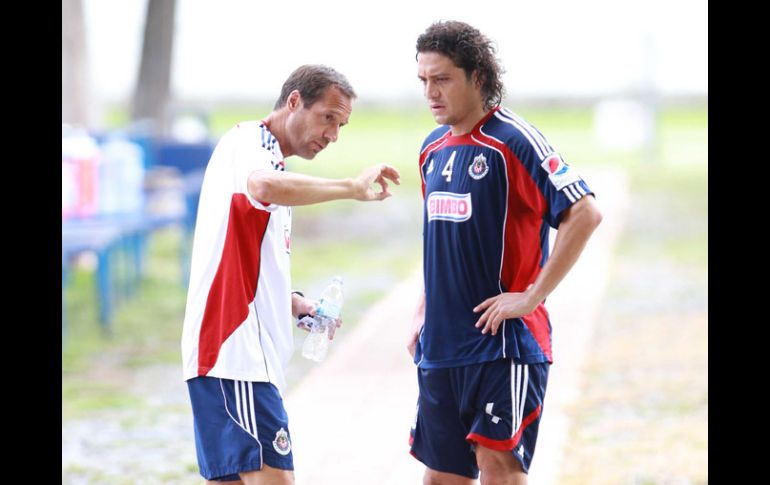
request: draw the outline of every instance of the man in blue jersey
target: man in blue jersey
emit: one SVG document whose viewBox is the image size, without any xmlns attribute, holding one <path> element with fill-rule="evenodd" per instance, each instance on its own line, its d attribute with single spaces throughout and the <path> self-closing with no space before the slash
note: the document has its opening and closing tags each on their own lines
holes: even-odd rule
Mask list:
<svg viewBox="0 0 770 485">
<path fill-rule="evenodd" d="M 411 434 L 411 453 L 426 465 L 424 484 L 471 484 L 480 475 L 483 484 L 524 484 L 534 452 L 551 357 L 551 324 L 543 302 L 571 268 L 602 218 L 589 187 L 534 126 L 500 104 L 503 94 L 500 67 L 490 40 L 466 23 L 449 21 L 432 24 L 416 41 L 418 73 L 432 114 L 439 125 L 424 141 L 419 160 L 424 203 L 424 293 L 415 315 L 413 333 L 408 347 L 418 368 L 419 394 L 417 416 Z M 550 227 L 559 229 L 552 252 L 549 256 L 548 235 Z"/>
</svg>

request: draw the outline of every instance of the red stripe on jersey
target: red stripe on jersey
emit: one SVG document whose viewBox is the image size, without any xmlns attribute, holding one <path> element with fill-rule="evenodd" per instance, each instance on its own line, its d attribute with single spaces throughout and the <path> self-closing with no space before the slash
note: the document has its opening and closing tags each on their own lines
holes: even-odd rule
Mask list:
<svg viewBox="0 0 770 485">
<path fill-rule="evenodd" d="M 489 145 L 501 152 L 505 159 L 508 179 L 508 199 L 505 225 L 503 265 L 501 272 L 501 281 L 509 291 L 517 292 L 524 291 L 529 284 L 534 282 L 540 270 L 539 263 L 542 258 L 540 230 L 547 205 L 546 201 L 524 165 L 506 145 L 497 140 L 479 132 L 477 135 L 480 141 Z"/>
<path fill-rule="evenodd" d="M 548 315 L 547 310 L 541 302 L 531 314 L 520 317 L 542 350 L 549 363 L 553 363 Z"/>
<path fill-rule="evenodd" d="M 540 230 L 547 207 L 547 203 L 525 166 L 507 145 L 478 131 L 475 135 L 479 140 L 498 150 L 505 158 L 508 181 L 508 192 L 501 273 L 501 282 L 509 292 L 523 292 L 527 286 L 535 281 L 541 269 L 540 264 L 542 253 Z M 547 358 L 551 361 L 551 348 L 547 314 L 541 303 L 534 312 L 523 319 Z"/>
<path fill-rule="evenodd" d="M 532 422 L 540 415 L 542 408 L 542 403 L 531 413 L 525 417 L 519 429 L 516 433 L 512 439 L 514 447 L 519 443 L 522 434 L 526 427 Z"/>
<path fill-rule="evenodd" d="M 205 375 L 215 366 L 223 342 L 247 319 L 250 304 L 255 298 L 260 267 L 262 242 L 267 229 L 270 213 L 255 208 L 248 200 L 246 194 L 233 194 L 222 256 L 209 292 L 202 320 L 199 340 L 198 371 L 199 376 Z"/>
</svg>

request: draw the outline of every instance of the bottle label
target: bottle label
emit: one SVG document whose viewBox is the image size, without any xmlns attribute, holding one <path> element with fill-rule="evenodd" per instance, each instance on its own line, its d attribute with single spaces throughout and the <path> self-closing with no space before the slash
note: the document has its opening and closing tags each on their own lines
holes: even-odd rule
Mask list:
<svg viewBox="0 0 770 485">
<path fill-rule="evenodd" d="M 340 309 L 338 305 L 328 301 L 322 300 L 319 306 L 316 311 L 318 315 L 333 319 L 337 319 L 340 313 Z"/>
</svg>

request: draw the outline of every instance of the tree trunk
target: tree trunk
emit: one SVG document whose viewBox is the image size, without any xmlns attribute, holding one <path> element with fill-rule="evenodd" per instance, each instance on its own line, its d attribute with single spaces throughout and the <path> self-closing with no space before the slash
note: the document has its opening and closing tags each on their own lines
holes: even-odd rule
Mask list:
<svg viewBox="0 0 770 485">
<path fill-rule="evenodd" d="M 148 0 L 142 52 L 139 75 L 133 99 L 132 116 L 133 121 L 149 119 L 155 123 L 156 135 L 165 136 L 169 130 L 170 121 L 169 117 L 170 85 L 172 62 L 175 10 L 176 0 Z"/>
<path fill-rule="evenodd" d="M 62 0 L 62 123 L 67 123 L 89 127 L 89 113 L 88 94 L 89 90 L 87 57 L 85 37 L 85 30 L 82 0 Z"/>
</svg>

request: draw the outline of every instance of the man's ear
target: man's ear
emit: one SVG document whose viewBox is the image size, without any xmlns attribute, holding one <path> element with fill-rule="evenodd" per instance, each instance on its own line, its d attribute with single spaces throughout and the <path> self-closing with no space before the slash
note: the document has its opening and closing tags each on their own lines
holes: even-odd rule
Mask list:
<svg viewBox="0 0 770 485">
<path fill-rule="evenodd" d="M 289 110 L 293 112 L 302 107 L 302 101 L 301 96 L 298 90 L 293 90 L 289 95 L 287 99 L 287 106 Z"/>
<path fill-rule="evenodd" d="M 483 78 L 480 74 L 478 70 L 474 70 L 472 74 L 472 80 L 475 87 L 481 88 L 481 87 L 483 83 Z"/>
</svg>

